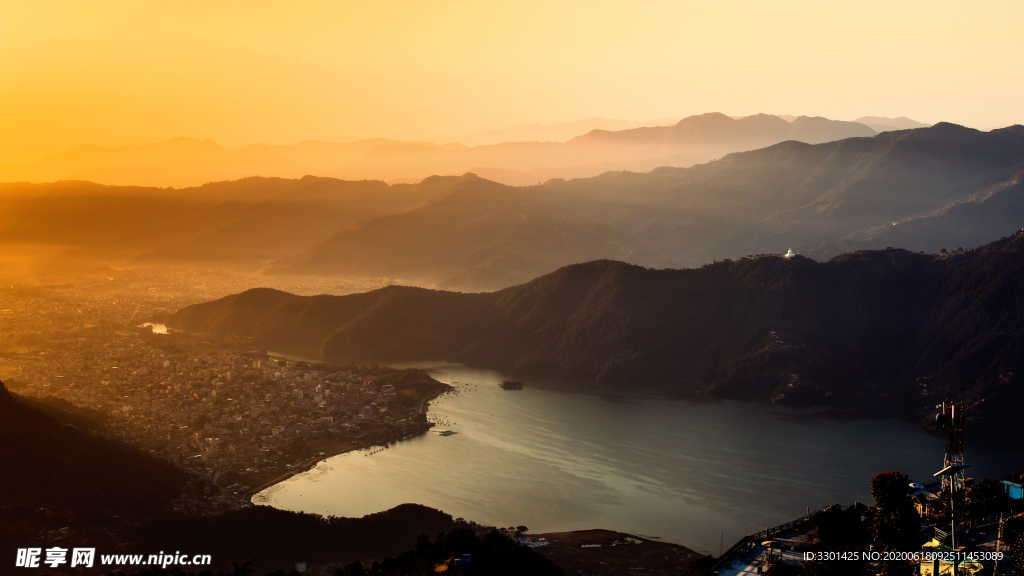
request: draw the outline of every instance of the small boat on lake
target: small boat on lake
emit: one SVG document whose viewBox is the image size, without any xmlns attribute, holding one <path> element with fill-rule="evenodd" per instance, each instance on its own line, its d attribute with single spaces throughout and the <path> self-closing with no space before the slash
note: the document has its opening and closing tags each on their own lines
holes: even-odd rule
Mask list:
<svg viewBox="0 0 1024 576">
<path fill-rule="evenodd" d="M 501 383 L 501 388 L 505 390 L 522 390 L 524 386 L 523 383 L 524 382 L 512 380 L 506 380 Z"/>
</svg>

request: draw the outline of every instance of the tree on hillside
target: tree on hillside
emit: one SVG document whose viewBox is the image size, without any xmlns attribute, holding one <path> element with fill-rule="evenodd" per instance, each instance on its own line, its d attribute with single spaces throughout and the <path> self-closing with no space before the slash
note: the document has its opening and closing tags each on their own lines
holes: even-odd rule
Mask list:
<svg viewBox="0 0 1024 576">
<path fill-rule="evenodd" d="M 874 525 L 874 537 L 884 547 L 891 550 L 914 550 L 919 544 L 919 527 L 920 519 L 913 505 L 909 490 L 909 479 L 906 474 L 899 472 L 883 472 L 876 475 L 872 481 L 871 493 L 875 501 L 876 511 Z"/>
<path fill-rule="evenodd" d="M 816 513 L 813 520 L 817 530 L 818 541 L 823 550 L 860 550 L 867 544 L 870 535 L 861 521 L 863 505 L 852 506 L 845 509 L 837 505 L 832 505 Z"/>
<path fill-rule="evenodd" d="M 920 518 L 913 506 L 909 490 L 910 480 L 905 473 L 889 471 L 875 475 L 871 484 L 871 492 L 875 501 L 874 538 L 883 549 L 898 551 L 909 551 L 918 549 L 920 542 Z M 902 574 L 910 572 L 911 566 L 905 562 L 890 562 L 885 568 L 887 574 Z"/>
<path fill-rule="evenodd" d="M 870 532 L 862 518 L 867 508 L 860 503 L 845 509 L 838 505 L 832 505 L 816 513 L 813 518 L 817 536 L 817 545 L 820 550 L 834 552 L 864 550 L 870 539 Z M 804 576 L 855 576 L 863 574 L 865 565 L 863 561 L 848 561 L 834 562 L 814 562 L 815 566 L 805 566 L 803 572 Z"/>
<path fill-rule="evenodd" d="M 1006 495 L 1002 486 L 998 481 L 989 478 L 985 478 L 970 486 L 967 491 L 967 511 L 972 518 L 981 519 L 996 515 L 1006 507 L 1007 500 Z"/>
</svg>

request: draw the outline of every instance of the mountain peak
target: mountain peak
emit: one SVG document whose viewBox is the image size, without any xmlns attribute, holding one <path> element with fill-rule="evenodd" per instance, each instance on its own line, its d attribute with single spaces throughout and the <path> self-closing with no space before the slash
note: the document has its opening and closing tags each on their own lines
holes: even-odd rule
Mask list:
<svg viewBox="0 0 1024 576">
<path fill-rule="evenodd" d="M 908 130 L 927 127 L 928 125 L 905 116 L 894 117 L 876 116 L 862 116 L 854 120 L 855 122 L 866 125 L 879 132 Z"/>
<path fill-rule="evenodd" d="M 937 123 L 930 127 L 930 130 L 935 131 L 975 131 L 972 129 L 966 127 L 962 125 L 946 121 L 942 121 Z"/>
<path fill-rule="evenodd" d="M 991 132 L 995 133 L 1024 134 L 1024 125 L 1020 124 L 1016 124 L 993 130 Z"/>
<path fill-rule="evenodd" d="M 899 132 L 899 134 L 910 135 L 910 137 L 919 140 L 959 140 L 977 135 L 981 135 L 986 134 L 982 131 L 951 122 L 939 122 L 929 127 L 907 131 Z"/>
<path fill-rule="evenodd" d="M 427 177 L 420 181 L 420 184 L 433 184 L 459 182 L 476 182 L 487 181 L 487 179 L 480 177 L 476 172 L 466 172 L 461 175 L 443 175 L 435 174 Z"/>
<path fill-rule="evenodd" d="M 575 275 L 579 274 L 588 275 L 631 270 L 643 270 L 644 267 L 617 260 L 609 259 L 597 259 L 563 266 L 545 276 L 570 275 Z"/>
<path fill-rule="evenodd" d="M 730 122 L 735 120 L 735 119 L 721 112 L 709 112 L 685 117 L 678 122 L 677 126 L 695 123 L 720 122 Z"/>
</svg>

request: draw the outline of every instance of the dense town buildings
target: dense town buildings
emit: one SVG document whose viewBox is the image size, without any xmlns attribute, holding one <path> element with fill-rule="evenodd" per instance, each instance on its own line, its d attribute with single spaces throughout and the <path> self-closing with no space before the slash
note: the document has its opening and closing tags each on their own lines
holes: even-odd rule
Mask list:
<svg viewBox="0 0 1024 576">
<path fill-rule="evenodd" d="M 72 287 L 6 287 L 0 288 L 0 369 L 12 390 L 23 395 L 68 403 L 77 412 L 83 412 L 108 434 L 201 475 L 220 487 L 225 504 L 240 504 L 262 486 L 296 472 L 333 453 L 389 442 L 426 430 L 426 402 L 447 388 L 422 373 L 376 366 L 331 366 L 273 356 L 262 350 L 226 347 L 184 334 L 161 334 L 137 322 L 157 310 L 175 306 L 150 293 L 105 295 Z"/>
</svg>

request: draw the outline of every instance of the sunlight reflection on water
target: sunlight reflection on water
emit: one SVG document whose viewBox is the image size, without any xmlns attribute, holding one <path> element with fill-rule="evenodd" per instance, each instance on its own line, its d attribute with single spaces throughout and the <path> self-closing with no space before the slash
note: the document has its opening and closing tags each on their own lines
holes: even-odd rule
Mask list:
<svg viewBox="0 0 1024 576">
<path fill-rule="evenodd" d="M 428 417 L 438 425 L 431 432 L 380 451 L 357 451 L 329 458 L 310 472 L 299 474 L 256 495 L 254 501 L 285 509 L 357 517 L 409 502 L 432 506 L 456 516 L 495 526 L 527 525 L 535 531 L 607 528 L 679 542 L 705 552 L 717 553 L 721 536 L 727 544 L 744 535 L 804 514 L 809 507 L 868 500 L 869 480 L 877 471 L 897 469 L 924 480 L 942 460 L 942 442 L 910 423 L 896 420 L 857 420 L 794 416 L 768 406 L 733 402 L 697 403 L 659 398 L 609 399 L 527 386 L 519 391 L 501 390 L 502 374 L 454 365 L 434 365 L 429 372 L 456 389 L 432 402 Z M 985 457 L 977 454 L 974 463 L 983 469 Z"/>
</svg>

